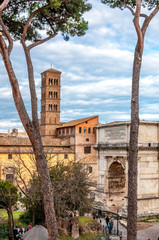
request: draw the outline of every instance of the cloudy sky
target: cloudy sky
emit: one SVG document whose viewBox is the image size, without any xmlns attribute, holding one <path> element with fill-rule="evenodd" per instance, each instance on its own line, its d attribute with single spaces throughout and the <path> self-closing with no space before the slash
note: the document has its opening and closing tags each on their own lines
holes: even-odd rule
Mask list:
<svg viewBox="0 0 159 240">
<path fill-rule="evenodd" d="M 40 117 L 40 90 L 41 80 L 40 73 L 52 67 L 62 72 L 61 105 L 61 121 L 68 121 L 79 118 L 95 115 L 99 115 L 100 122 L 107 122 L 119 120 L 130 120 L 131 77 L 132 73 L 133 54 L 136 42 L 136 35 L 132 20 L 132 16 L 128 10 L 111 9 L 100 3 L 100 0 L 89 0 L 92 4 L 92 10 L 85 14 L 85 19 L 89 20 L 89 29 L 83 37 L 75 37 L 66 42 L 60 34 L 55 38 L 31 51 L 34 67 L 39 107 L 39 119 Z M 146 35 L 140 85 L 140 119 L 149 120 L 159 120 L 159 32 L 158 28 L 159 14 L 154 19 L 150 25 Z M 21 130 L 23 129 L 15 108 L 8 79 L 3 63 L 2 58 L 0 58 L 0 132 L 7 132 L 8 129 L 17 128 Z M 14 43 L 14 50 L 12 54 L 12 62 L 17 76 L 27 109 L 30 113 L 30 99 L 25 59 L 22 48 L 19 42 Z"/>
</svg>

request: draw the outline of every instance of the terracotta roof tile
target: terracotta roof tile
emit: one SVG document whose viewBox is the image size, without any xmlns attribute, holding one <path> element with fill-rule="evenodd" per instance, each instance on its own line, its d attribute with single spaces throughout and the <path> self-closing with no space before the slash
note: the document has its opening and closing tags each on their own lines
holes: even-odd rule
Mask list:
<svg viewBox="0 0 159 240">
<path fill-rule="evenodd" d="M 8 136 L 6 137 L 2 136 L 1 138 L 0 136 L 0 146 L 31 146 L 31 142 L 30 142 L 29 138 L 24 138 Z M 62 139 L 58 138 L 42 137 L 42 141 L 44 146 L 61 146 L 61 140 Z"/>
<path fill-rule="evenodd" d="M 61 128 L 68 127 L 72 127 L 80 124 L 86 121 L 88 121 L 97 117 L 99 116 L 92 116 L 90 117 L 84 118 L 70 121 L 70 122 L 65 123 L 64 122 L 62 126 L 58 127 L 58 129 Z"/>
<path fill-rule="evenodd" d="M 52 72 L 57 73 L 55 72 L 60 73 L 61 73 L 61 72 L 55 69 L 51 68 L 41 73 L 42 74 L 46 72 Z"/>
</svg>

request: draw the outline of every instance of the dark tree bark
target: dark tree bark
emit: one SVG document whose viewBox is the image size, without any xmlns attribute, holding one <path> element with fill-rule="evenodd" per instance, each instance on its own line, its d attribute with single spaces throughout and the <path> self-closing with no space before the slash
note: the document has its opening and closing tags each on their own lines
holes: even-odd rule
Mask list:
<svg viewBox="0 0 159 240">
<path fill-rule="evenodd" d="M 132 84 L 132 88 L 131 111 L 131 118 L 130 135 L 129 150 L 128 173 L 128 211 L 127 234 L 127 240 L 137 240 L 137 188 L 138 166 L 138 141 L 139 119 L 139 84 L 141 68 L 144 40 L 145 34 L 148 26 L 153 17 L 156 15 L 159 10 L 157 6 L 148 17 L 146 14 L 141 14 L 141 0 L 136 0 L 136 9 L 135 13 L 129 6 L 128 8 L 134 16 L 134 25 L 136 30 L 137 36 L 137 44 L 135 49 L 133 67 Z M 145 19 L 143 22 L 142 27 L 140 27 L 139 23 L 140 17 L 144 17 Z"/>
<path fill-rule="evenodd" d="M 49 240 L 57 240 L 59 239 L 57 223 L 55 213 L 54 206 L 53 191 L 46 159 L 43 149 L 42 141 L 41 139 L 39 123 L 37 109 L 37 101 L 34 78 L 33 68 L 30 56 L 30 49 L 34 46 L 36 46 L 53 37 L 57 34 L 54 34 L 42 41 L 37 42 L 27 47 L 25 43 L 25 37 L 27 30 L 28 25 L 32 18 L 40 9 L 31 15 L 24 29 L 24 33 L 22 38 L 22 42 L 27 61 L 29 82 L 30 92 L 31 96 L 32 116 L 32 122 L 30 119 L 26 110 L 19 88 L 18 82 L 16 78 L 12 64 L 10 60 L 10 53 L 12 49 L 13 43 L 9 33 L 4 24 L 0 16 L 0 23 L 3 30 L 9 42 L 9 46 L 7 46 L 4 40 L 2 32 L 0 34 L 0 45 L 1 53 L 3 57 L 4 64 L 7 71 L 12 89 L 13 96 L 16 107 L 22 123 L 29 137 L 33 147 L 33 151 L 35 156 L 37 169 L 40 178 L 41 188 L 43 195 L 44 209 L 46 218 L 46 222 L 49 235 Z"/>
<path fill-rule="evenodd" d="M 131 120 L 130 135 L 130 139 L 128 169 L 128 216 L 127 229 L 128 239 L 131 240 L 135 240 L 137 237 L 137 179 L 138 173 L 137 168 L 138 160 L 137 162 L 138 156 L 138 140 L 139 118 L 139 83 L 141 64 L 141 55 L 139 49 L 139 45 L 138 43 L 135 50 L 133 68 L 132 89 L 131 110 Z"/>
<path fill-rule="evenodd" d="M 35 156 L 37 169 L 41 185 L 41 190 L 43 195 L 44 209 L 46 218 L 46 222 L 49 235 L 49 240 L 59 239 L 54 207 L 53 191 L 46 160 L 44 153 L 40 131 L 37 107 L 37 99 L 35 86 L 33 66 L 30 55 L 30 50 L 35 47 L 55 37 L 60 30 L 67 40 L 68 35 L 73 36 L 75 35 L 82 36 L 87 29 L 87 22 L 82 18 L 83 13 L 91 9 L 91 5 L 85 1 L 79 0 L 75 7 L 73 1 L 71 4 L 68 0 L 56 1 L 31 1 L 33 0 L 20 1 L 2 0 L 0 6 L 0 25 L 1 29 L 0 34 L 0 54 L 2 55 L 5 67 L 7 71 L 11 86 L 14 100 L 16 107 L 22 123 L 28 135 L 33 147 L 33 151 Z M 13 39 L 18 39 L 21 38 L 21 42 L 24 50 L 27 64 L 28 72 L 29 86 L 31 98 L 32 118 L 30 118 L 26 110 L 15 73 L 10 59 L 10 55 L 13 47 Z M 25 20 L 20 17 L 18 13 L 19 8 L 29 18 Z M 40 31 L 45 28 L 47 37 L 43 39 L 41 39 L 39 32 Z M 16 23 L 16 29 L 11 27 L 15 24 L 10 24 L 10 21 Z M 29 46 L 30 41 L 26 43 L 27 40 L 33 40 Z M 69 22 L 70 18 L 72 22 L 71 27 Z M 14 11 L 15 15 L 8 13 Z M 49 26 L 50 31 L 49 32 L 47 26 Z M 29 2 L 32 4 L 25 4 Z M 65 28 L 67 24 L 68 29 Z M 16 5 L 19 5 L 18 9 Z M 26 12 L 26 11 L 28 11 L 28 16 Z M 18 21 L 15 21 L 16 17 Z M 34 17 L 34 22 L 32 21 Z"/>
<path fill-rule="evenodd" d="M 8 233 L 9 239 L 11 237 L 12 231 L 12 216 L 11 209 L 7 209 L 8 219 Z"/>
<path fill-rule="evenodd" d="M 35 209 L 33 207 L 32 212 L 32 221 L 34 227 L 35 225 Z"/>
</svg>

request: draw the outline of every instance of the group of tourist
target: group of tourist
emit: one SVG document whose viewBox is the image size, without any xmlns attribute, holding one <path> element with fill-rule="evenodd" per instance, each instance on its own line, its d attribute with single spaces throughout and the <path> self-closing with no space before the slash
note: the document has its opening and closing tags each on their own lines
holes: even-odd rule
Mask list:
<svg viewBox="0 0 159 240">
<path fill-rule="evenodd" d="M 107 229 L 108 227 L 109 234 L 111 234 L 114 224 L 114 218 L 113 217 L 109 218 L 107 215 L 105 218 Z M 103 217 L 102 216 L 102 212 L 99 208 L 98 210 L 94 210 L 92 213 L 93 218 L 96 219 Z M 101 220 L 100 221 L 101 223 Z"/>
<path fill-rule="evenodd" d="M 22 228 L 20 228 L 16 227 L 18 226 L 14 227 L 13 232 L 14 238 L 11 239 L 14 240 L 21 240 L 21 238 L 25 232 L 26 232 L 31 229 L 33 228 L 31 227 L 33 226 L 29 225 L 29 228 L 25 227 L 25 226 Z"/>
<path fill-rule="evenodd" d="M 111 234 L 114 224 L 114 218 L 112 217 L 113 218 L 109 218 L 108 215 L 105 219 L 107 227 L 109 231 L 109 234 Z"/>
</svg>

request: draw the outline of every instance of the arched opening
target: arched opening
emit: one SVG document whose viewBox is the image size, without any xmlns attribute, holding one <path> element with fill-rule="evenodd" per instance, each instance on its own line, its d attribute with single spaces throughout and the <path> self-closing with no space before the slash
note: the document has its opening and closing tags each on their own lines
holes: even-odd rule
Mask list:
<svg viewBox="0 0 159 240">
<path fill-rule="evenodd" d="M 124 204 L 125 186 L 126 179 L 124 169 L 121 164 L 122 163 L 116 162 L 115 162 L 110 165 L 108 173 L 108 193 L 109 198 L 110 206 L 112 209 L 117 209 L 121 208 Z"/>
</svg>

